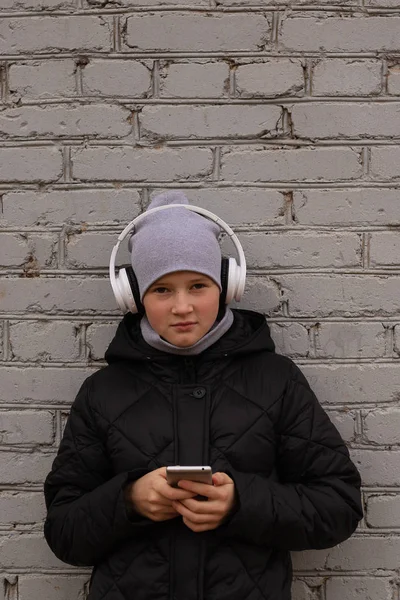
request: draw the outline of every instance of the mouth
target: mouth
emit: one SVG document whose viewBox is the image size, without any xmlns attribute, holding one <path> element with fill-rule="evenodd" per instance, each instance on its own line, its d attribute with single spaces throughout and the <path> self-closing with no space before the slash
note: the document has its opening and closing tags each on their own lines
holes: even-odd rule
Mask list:
<svg viewBox="0 0 400 600">
<path fill-rule="evenodd" d="M 185 330 L 185 329 L 189 329 L 197 324 L 195 323 L 197 322 L 178 322 L 180 323 L 173 324 L 172 327 L 175 328 Z"/>
</svg>

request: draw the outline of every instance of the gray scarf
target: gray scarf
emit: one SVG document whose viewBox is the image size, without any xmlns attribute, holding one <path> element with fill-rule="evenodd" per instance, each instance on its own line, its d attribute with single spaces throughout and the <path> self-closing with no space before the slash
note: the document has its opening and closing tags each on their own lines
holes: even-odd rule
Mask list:
<svg viewBox="0 0 400 600">
<path fill-rule="evenodd" d="M 145 314 L 140 323 L 141 330 L 144 340 L 152 347 L 167 353 L 179 355 L 185 355 L 190 356 L 199 354 L 212 345 L 224 335 L 232 325 L 234 318 L 231 309 L 227 307 L 224 316 L 221 321 L 215 323 L 209 332 L 194 344 L 188 347 L 180 347 L 172 344 L 161 338 L 151 326 Z"/>
</svg>

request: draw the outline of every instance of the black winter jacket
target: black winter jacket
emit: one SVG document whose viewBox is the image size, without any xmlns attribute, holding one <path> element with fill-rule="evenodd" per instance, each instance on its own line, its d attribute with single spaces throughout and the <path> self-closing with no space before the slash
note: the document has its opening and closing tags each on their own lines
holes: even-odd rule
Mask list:
<svg viewBox="0 0 400 600">
<path fill-rule="evenodd" d="M 317 400 L 299 369 L 287 358 L 276 354 L 263 316 L 252 311 L 236 311 L 233 325 L 221 339 L 201 354 L 191 358 L 165 354 L 148 346 L 140 335 L 139 316 L 125 315 L 105 356 L 110 365 L 86 379 L 72 407 L 60 449 L 44 487 L 48 513 L 44 532 L 48 543 L 59 559 L 74 565 L 94 565 L 89 600 L 290 600 L 291 572 L 290 550 L 331 547 L 351 536 L 362 515 L 358 473 L 341 438 Z M 238 502 L 235 512 L 216 530 L 196 534 L 185 526 L 180 517 L 159 523 L 127 512 L 123 491 L 126 484 L 163 465 L 211 464 L 213 471 L 227 472 L 235 482 Z"/>
</svg>

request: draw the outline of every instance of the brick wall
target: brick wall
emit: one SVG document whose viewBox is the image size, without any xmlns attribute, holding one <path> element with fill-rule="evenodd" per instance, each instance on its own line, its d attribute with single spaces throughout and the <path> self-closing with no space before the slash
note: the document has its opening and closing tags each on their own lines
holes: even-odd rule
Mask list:
<svg viewBox="0 0 400 600">
<path fill-rule="evenodd" d="M 54 558 L 42 539 L 43 502 L 41 485 L 56 451 L 70 403 L 84 377 L 98 368 L 119 319 L 107 276 L 108 256 L 121 228 L 147 205 L 151 193 L 171 187 L 185 189 L 192 202 L 215 211 L 235 227 L 244 245 L 250 269 L 244 306 L 261 310 L 268 314 L 277 348 L 298 362 L 350 447 L 363 475 L 365 518 L 355 536 L 335 549 L 295 554 L 294 600 L 393 600 L 399 597 L 400 515 L 400 286 L 400 170 L 400 0 L 181 0 L 114 0 L 0 0 L 0 372 L 0 515 L 0 600 L 81 600 L 87 592 L 88 571 L 71 568 Z"/>
</svg>

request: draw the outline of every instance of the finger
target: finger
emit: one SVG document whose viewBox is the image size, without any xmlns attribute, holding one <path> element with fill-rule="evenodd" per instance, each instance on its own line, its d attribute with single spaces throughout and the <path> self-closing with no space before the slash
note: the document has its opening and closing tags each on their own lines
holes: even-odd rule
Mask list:
<svg viewBox="0 0 400 600">
<path fill-rule="evenodd" d="M 182 489 L 193 492 L 195 496 L 196 495 L 200 495 L 205 496 L 209 498 L 216 498 L 217 496 L 214 486 L 207 484 L 185 480 L 178 481 L 179 488 Z"/>
<path fill-rule="evenodd" d="M 194 523 L 198 524 L 213 523 L 219 521 L 221 518 L 211 514 L 201 514 L 195 513 L 190 510 L 181 503 L 177 502 L 172 504 L 173 506 L 179 514 L 183 517 Z"/>
<path fill-rule="evenodd" d="M 178 501 L 191 511 L 198 514 L 216 514 L 218 511 L 218 503 L 212 500 L 204 501 L 199 501 L 194 498 L 191 498 Z"/>
<path fill-rule="evenodd" d="M 219 486 L 229 484 L 234 484 L 234 482 L 231 478 L 230 476 L 223 472 L 217 472 L 212 475 L 212 479 L 214 487 L 215 486 Z"/>
<path fill-rule="evenodd" d="M 196 524 L 185 518 L 184 517 L 183 521 L 186 526 L 193 531 L 197 533 L 215 529 L 217 526 L 217 524 L 212 524 L 208 523 L 204 524 Z"/>
<path fill-rule="evenodd" d="M 175 500 L 181 500 L 191 498 L 193 498 L 195 494 L 187 490 L 179 489 L 180 488 L 175 488 L 171 486 L 165 482 L 166 483 L 160 486 L 157 486 L 157 490 L 159 494 L 161 494 L 164 498 L 168 498 L 170 501 Z"/>
</svg>

